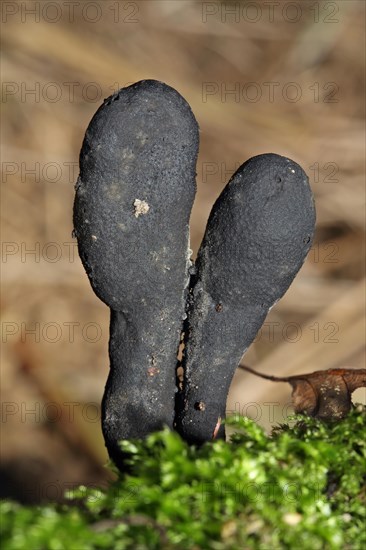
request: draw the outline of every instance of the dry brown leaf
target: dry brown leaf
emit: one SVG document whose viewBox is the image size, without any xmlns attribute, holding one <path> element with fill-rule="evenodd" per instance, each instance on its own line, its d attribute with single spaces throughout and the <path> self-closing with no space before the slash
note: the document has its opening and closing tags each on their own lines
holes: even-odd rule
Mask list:
<svg viewBox="0 0 366 550">
<path fill-rule="evenodd" d="M 293 405 L 296 413 L 304 414 L 324 420 L 335 420 L 344 418 L 349 412 L 352 406 L 351 394 L 360 387 L 366 387 L 366 369 L 337 368 L 286 377 L 276 377 L 259 373 L 247 366 L 240 365 L 240 368 L 255 375 L 276 382 L 287 382 L 293 387 L 292 396 Z"/>
</svg>

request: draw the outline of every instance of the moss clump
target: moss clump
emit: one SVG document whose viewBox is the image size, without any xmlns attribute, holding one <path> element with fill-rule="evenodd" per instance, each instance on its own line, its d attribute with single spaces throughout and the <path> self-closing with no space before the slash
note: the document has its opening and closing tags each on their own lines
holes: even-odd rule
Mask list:
<svg viewBox="0 0 366 550">
<path fill-rule="evenodd" d="M 359 405 L 346 419 L 338 423 L 326 424 L 311 418 L 295 417 L 296 423 L 291 428 L 289 423 L 274 429 L 270 437 L 252 421 L 246 418 L 229 418 L 226 422 L 236 430 L 229 443 L 214 441 L 198 449 L 188 446 L 178 435 L 167 430 L 149 436 L 146 441 L 122 442 L 123 451 L 130 453 L 131 474 L 120 478 L 105 491 L 80 487 L 68 494 L 68 504 L 33 507 L 24 507 L 8 501 L 2 502 L 2 549 L 7 550 L 30 550 L 147 549 L 189 548 L 202 549 L 324 549 L 362 549 L 366 548 L 365 510 L 366 408 Z"/>
</svg>

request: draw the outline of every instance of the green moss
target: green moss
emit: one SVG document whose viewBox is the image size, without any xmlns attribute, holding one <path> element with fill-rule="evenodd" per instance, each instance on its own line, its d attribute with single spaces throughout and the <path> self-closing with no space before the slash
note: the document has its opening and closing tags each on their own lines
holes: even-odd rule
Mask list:
<svg viewBox="0 0 366 550">
<path fill-rule="evenodd" d="M 270 436 L 248 418 L 230 418 L 226 421 L 236 430 L 229 443 L 215 441 L 198 449 L 188 446 L 178 435 L 167 430 L 152 435 L 145 441 L 123 442 L 122 447 L 130 454 L 131 473 L 112 484 L 107 491 L 81 487 L 69 494 L 69 505 L 26 507 L 7 501 L 2 503 L 2 549 L 7 550 L 149 549 L 171 548 L 222 549 L 337 549 L 364 549 L 366 545 L 365 511 L 366 407 L 358 406 L 344 421 L 328 425 L 313 419 L 296 416 L 289 424 L 275 428 Z"/>
</svg>

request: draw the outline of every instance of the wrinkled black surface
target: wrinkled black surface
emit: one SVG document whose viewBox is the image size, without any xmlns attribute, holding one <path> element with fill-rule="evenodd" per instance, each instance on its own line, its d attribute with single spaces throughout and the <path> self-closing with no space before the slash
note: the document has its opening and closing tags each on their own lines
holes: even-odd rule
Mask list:
<svg viewBox="0 0 366 550">
<path fill-rule="evenodd" d="M 185 439 L 193 444 L 211 440 L 220 418 L 224 420 L 227 395 L 234 372 L 243 354 L 255 337 L 269 310 L 284 294 L 300 268 L 311 246 L 315 221 L 315 211 L 313 198 L 306 175 L 299 165 L 289 159 L 273 154 L 264 154 L 250 159 L 239 168 L 225 188 L 212 209 L 196 263 L 197 273 L 191 284 L 191 298 L 185 332 L 186 344 L 183 367 L 185 371 L 184 390 L 178 398 L 177 428 Z M 222 425 L 217 437 L 225 436 Z"/>
<path fill-rule="evenodd" d="M 106 100 L 93 117 L 86 132 L 80 156 L 80 175 L 77 183 L 74 210 L 74 226 L 81 258 L 95 293 L 111 308 L 111 317 L 109 350 L 111 367 L 103 399 L 102 426 L 109 454 L 119 466 L 123 466 L 117 443 L 124 438 L 142 437 L 164 425 L 172 426 L 174 414 L 176 356 L 183 322 L 189 263 L 188 223 L 195 192 L 195 168 L 198 150 L 198 126 L 187 102 L 172 88 L 160 82 L 145 80 L 123 89 Z M 135 199 L 147 202 L 150 210 L 135 217 Z"/>
<path fill-rule="evenodd" d="M 311 246 L 315 220 L 313 199 L 306 175 L 294 161 L 273 154 L 261 155 L 249 160 L 236 172 L 213 207 L 197 260 L 195 273 L 189 282 L 188 222 L 195 192 L 195 167 L 198 149 L 198 126 L 188 104 L 173 88 L 156 81 L 142 81 L 120 91 L 107 99 L 94 116 L 87 130 L 80 156 L 80 175 L 77 183 L 74 210 L 74 225 L 81 258 L 95 293 L 111 308 L 110 339 L 109 348 L 111 367 L 102 404 L 103 433 L 110 456 L 121 469 L 125 466 L 117 441 L 127 438 L 140 438 L 166 425 L 173 427 L 177 351 L 186 309 L 188 317 L 184 324 L 185 351 L 184 360 L 184 386 L 176 401 L 176 428 L 187 441 L 197 444 L 225 434 L 220 422 L 225 418 L 226 400 L 232 377 L 241 357 L 255 337 L 272 305 L 285 293 L 301 266 Z"/>
</svg>

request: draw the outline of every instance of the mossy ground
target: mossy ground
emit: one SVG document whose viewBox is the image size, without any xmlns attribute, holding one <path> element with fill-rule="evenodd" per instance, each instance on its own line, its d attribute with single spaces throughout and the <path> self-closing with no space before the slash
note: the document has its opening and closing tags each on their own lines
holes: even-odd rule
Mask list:
<svg viewBox="0 0 366 550">
<path fill-rule="evenodd" d="M 189 446 L 176 434 L 165 430 L 150 436 L 146 442 L 123 442 L 123 448 L 130 453 L 131 473 L 120 478 L 105 491 L 81 487 L 69 492 L 67 504 L 26 507 L 5 500 L 1 505 L 2 550 L 11 550 L 166 549 L 283 549 L 366 549 L 365 500 L 366 408 L 358 405 L 346 419 L 338 423 L 328 424 L 309 418 L 295 417 L 288 423 L 275 428 L 269 437 L 253 420 L 231 417 L 227 421 L 235 430 L 230 443 L 216 441 L 197 449 Z"/>
</svg>

